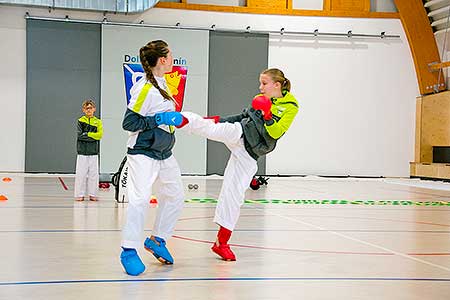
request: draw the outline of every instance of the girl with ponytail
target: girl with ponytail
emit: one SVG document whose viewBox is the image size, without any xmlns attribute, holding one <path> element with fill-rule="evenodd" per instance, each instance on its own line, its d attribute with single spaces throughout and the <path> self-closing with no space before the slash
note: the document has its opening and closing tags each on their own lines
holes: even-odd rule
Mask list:
<svg viewBox="0 0 450 300">
<path fill-rule="evenodd" d="M 224 174 L 224 178 L 215 213 L 214 221 L 219 227 L 216 241 L 212 247 L 212 251 L 227 261 L 235 261 L 236 257 L 228 243 L 240 215 L 240 208 L 244 201 L 245 193 L 257 171 L 257 160 L 275 149 L 277 141 L 283 136 L 291 125 L 298 111 L 298 102 L 290 92 L 291 84 L 282 71 L 278 69 L 273 68 L 262 71 L 259 77 L 259 86 L 260 94 L 256 95 L 252 101 L 251 105 L 239 114 L 225 117 L 213 116 L 205 119 L 196 114 L 188 112 L 183 112 L 183 121 L 181 126 L 187 131 L 215 141 L 223 142 L 232 153 L 227 164 Z"/>
<path fill-rule="evenodd" d="M 161 262 L 167 264 L 173 264 L 174 260 L 166 246 L 166 240 L 171 237 L 176 222 L 179 216 L 184 203 L 184 193 L 181 178 L 181 172 L 177 162 L 172 153 L 172 149 L 175 143 L 174 126 L 180 125 L 182 118 L 175 110 L 175 104 L 165 81 L 164 74 L 172 71 L 173 59 L 171 51 L 167 43 L 161 40 L 156 40 L 148 43 L 141 48 L 139 52 L 140 58 L 145 74 L 130 90 L 131 97 L 123 121 L 122 126 L 129 134 L 127 145 L 128 180 L 127 185 L 128 196 L 127 219 L 123 229 L 121 262 L 127 274 L 136 276 L 144 272 L 145 267 L 136 250 L 142 246 L 141 236 L 143 232 L 146 212 L 154 183 L 158 182 L 159 189 L 152 192 L 157 196 L 159 205 L 151 236 L 145 239 L 144 248 L 150 252 Z"/>
</svg>

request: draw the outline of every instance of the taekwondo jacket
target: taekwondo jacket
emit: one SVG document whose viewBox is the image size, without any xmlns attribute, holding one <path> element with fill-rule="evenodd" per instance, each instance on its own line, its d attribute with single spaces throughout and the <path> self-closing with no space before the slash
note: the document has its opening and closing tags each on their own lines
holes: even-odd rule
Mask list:
<svg viewBox="0 0 450 300">
<path fill-rule="evenodd" d="M 78 119 L 77 126 L 77 154 L 82 155 L 99 155 L 99 142 L 102 137 L 103 133 L 102 121 L 98 118 L 94 116 L 91 118 L 86 117 L 88 116 L 83 116 Z"/>
<path fill-rule="evenodd" d="M 253 109 L 251 105 L 240 114 L 220 118 L 220 122 L 240 122 L 242 126 L 243 130 L 244 145 L 248 153 L 256 160 L 260 157 L 274 150 L 278 139 L 281 138 L 291 125 L 299 109 L 298 102 L 291 93 L 287 91 L 283 91 L 283 98 L 271 98 L 272 104 L 271 109 L 272 115 L 272 119 L 268 120 L 264 120 L 261 111 Z"/>
<path fill-rule="evenodd" d="M 165 125 L 158 126 L 154 117 L 156 113 L 171 111 L 175 110 L 174 102 L 163 98 L 158 89 L 148 82 L 144 75 L 130 90 L 131 97 L 122 124 L 123 129 L 129 132 L 129 136 L 127 146 L 128 148 L 127 153 L 133 155 L 138 154 L 142 154 L 154 159 L 161 160 L 169 158 L 172 154 L 172 149 L 175 143 L 174 127 Z M 170 93 L 164 78 L 155 77 L 160 87 Z"/>
</svg>

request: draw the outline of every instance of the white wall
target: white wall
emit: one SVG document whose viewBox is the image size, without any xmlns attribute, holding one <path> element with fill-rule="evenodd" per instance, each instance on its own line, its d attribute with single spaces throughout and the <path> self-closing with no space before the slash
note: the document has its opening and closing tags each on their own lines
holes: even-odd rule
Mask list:
<svg viewBox="0 0 450 300">
<path fill-rule="evenodd" d="M 292 3 L 293 10 L 294 9 L 298 9 L 317 10 L 322 10 L 323 8 L 323 0 L 293 0 Z"/>
<path fill-rule="evenodd" d="M 415 112 L 415 97 L 418 93 L 415 72 L 405 43 L 399 41 L 385 42 L 367 39 L 353 42 L 344 40 L 288 39 L 272 37 L 270 41 L 269 66 L 277 66 L 284 70 L 286 75 L 294 84 L 293 92 L 299 99 L 301 107 L 300 114 L 291 128 L 273 153 L 267 157 L 267 174 L 308 174 L 374 176 L 409 176 L 409 161 L 413 161 Z M 332 28 L 344 30 L 345 25 L 333 22 Z M 371 32 L 365 29 L 355 25 L 359 32 Z M 291 163 L 286 163 L 286 157 L 290 157 Z"/>
<path fill-rule="evenodd" d="M 10 15 L 4 9 L 0 9 L 0 55 L 2 62 L 2 72 L 0 72 L 0 105 L 2 108 L 0 131 L 0 171 L 7 171 L 20 172 L 24 170 L 25 152 L 25 123 L 26 61 L 25 36 L 24 23 L 23 19 Z"/>
<path fill-rule="evenodd" d="M 230 6 L 244 6 L 246 5 L 246 1 L 244 0 L 189 0 L 188 3 L 191 4 L 209 4 L 213 5 Z"/>
<path fill-rule="evenodd" d="M 371 0 L 371 11 L 382 12 L 397 12 L 397 9 L 394 0 Z"/>
<path fill-rule="evenodd" d="M 352 43 L 346 40 L 283 38 L 271 37 L 269 53 L 270 57 L 269 65 L 283 68 L 293 84 L 293 92 L 301 102 L 302 110 L 293 127 L 281 141 L 275 152 L 268 157 L 267 164 L 268 173 L 292 174 L 333 174 L 409 176 L 408 162 L 413 160 L 415 118 L 414 114 L 415 98 L 419 93 L 412 59 L 400 20 L 382 19 L 363 19 L 236 14 L 213 12 L 185 11 L 154 8 L 141 15 L 125 16 L 107 16 L 109 20 L 137 22 L 143 19 L 145 23 L 160 24 L 176 24 L 209 27 L 213 24 L 218 28 L 243 29 L 250 25 L 252 29 L 269 30 L 278 30 L 283 27 L 288 31 L 311 31 L 317 28 L 321 31 L 367 33 L 379 34 L 382 30 L 389 34 L 401 34 L 401 40 L 388 42 L 381 40 L 357 40 Z M 10 153 L 14 153 L 14 157 L 5 157 L 8 153 L 4 147 L 0 148 L 0 171 L 23 170 L 24 153 L 25 57 L 25 22 L 22 15 L 29 10 L 31 15 L 63 17 L 67 14 L 74 18 L 102 20 L 101 14 L 58 11 L 50 13 L 46 10 L 2 7 L 0 13 L 2 40 L 5 33 L 13 43 L 11 47 L 0 46 L 0 56 L 7 57 L 13 66 L 20 66 L 17 76 L 13 83 L 8 84 L 2 79 L 0 86 L 9 99 L 2 98 L 2 107 L 13 112 L 4 119 L 9 123 L 18 124 L 14 134 L 8 133 L 9 129 L 0 127 L 1 135 L 9 134 L 8 143 L 12 140 L 11 135 L 18 136 L 20 141 L 12 143 Z"/>
</svg>

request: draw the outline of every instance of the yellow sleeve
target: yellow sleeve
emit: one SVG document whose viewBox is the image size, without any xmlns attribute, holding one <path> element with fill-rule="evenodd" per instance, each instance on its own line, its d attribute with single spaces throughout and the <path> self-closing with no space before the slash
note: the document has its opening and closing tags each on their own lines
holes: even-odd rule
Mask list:
<svg viewBox="0 0 450 300">
<path fill-rule="evenodd" d="M 98 120 L 98 124 L 99 123 L 97 127 L 97 132 L 88 132 L 88 136 L 96 140 L 100 140 L 102 138 L 103 134 L 103 129 L 102 122 L 99 118 Z"/>
<path fill-rule="evenodd" d="M 295 105 L 290 105 L 284 112 L 280 119 L 277 121 L 273 119 L 268 121 L 264 126 L 271 137 L 275 139 L 278 139 L 288 130 L 292 123 L 295 117 L 298 112 L 298 107 L 294 106 Z"/>
</svg>

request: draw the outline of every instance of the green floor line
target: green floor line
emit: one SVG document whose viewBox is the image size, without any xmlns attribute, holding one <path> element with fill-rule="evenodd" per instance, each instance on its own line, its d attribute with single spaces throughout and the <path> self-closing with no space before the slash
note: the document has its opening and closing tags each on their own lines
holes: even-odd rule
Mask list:
<svg viewBox="0 0 450 300">
<path fill-rule="evenodd" d="M 421 201 L 399 200 L 319 200 L 309 199 L 305 200 L 289 199 L 285 200 L 273 199 L 262 199 L 250 200 L 249 199 L 245 200 L 245 204 L 288 204 L 311 205 L 378 205 L 411 206 L 450 206 L 450 201 Z M 194 198 L 184 201 L 190 203 L 217 203 L 217 200 L 213 198 Z"/>
</svg>

